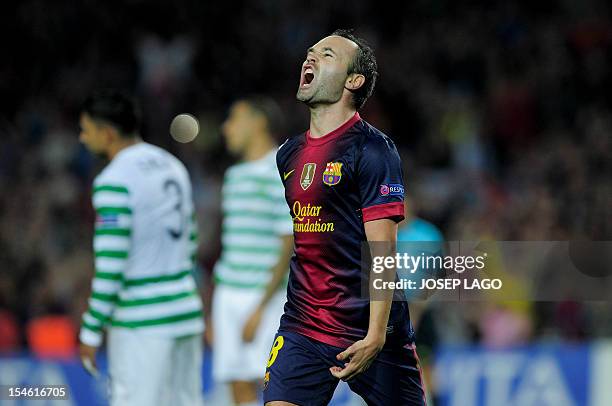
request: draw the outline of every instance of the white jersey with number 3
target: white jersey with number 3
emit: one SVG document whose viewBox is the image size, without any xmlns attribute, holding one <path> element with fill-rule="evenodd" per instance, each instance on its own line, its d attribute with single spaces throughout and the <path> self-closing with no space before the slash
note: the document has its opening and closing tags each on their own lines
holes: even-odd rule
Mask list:
<svg viewBox="0 0 612 406">
<path fill-rule="evenodd" d="M 95 273 L 88 310 L 84 315 L 80 337 L 82 342 L 91 345 L 100 345 L 102 328 L 108 325 L 118 327 L 143 329 L 153 334 L 181 336 L 199 333 L 203 331 L 202 306 L 192 274 L 194 266 L 193 257 L 197 244 L 197 236 L 191 185 L 188 172 L 180 161 L 165 150 L 144 142 L 122 149 L 95 180 L 93 190 L 93 204 L 96 211 L 96 223 L 94 233 Z"/>
</svg>

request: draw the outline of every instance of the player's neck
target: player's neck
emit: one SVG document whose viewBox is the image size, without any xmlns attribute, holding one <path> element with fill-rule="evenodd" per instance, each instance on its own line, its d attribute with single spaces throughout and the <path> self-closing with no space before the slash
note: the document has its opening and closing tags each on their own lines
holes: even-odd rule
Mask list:
<svg viewBox="0 0 612 406">
<path fill-rule="evenodd" d="M 111 145 L 108 150 L 107 155 L 110 160 L 114 159 L 116 155 L 124 149 L 136 144 L 142 141 L 138 136 L 133 138 L 127 139 L 123 140 L 123 139 L 116 142 Z"/>
<path fill-rule="evenodd" d="M 274 147 L 275 145 L 270 136 L 262 136 L 258 137 L 254 137 L 253 142 L 245 152 L 243 156 L 243 161 L 247 162 L 250 161 L 255 161 L 260 159 L 267 155 Z"/>
<path fill-rule="evenodd" d="M 310 137 L 315 138 L 319 138 L 328 134 L 341 126 L 354 116 L 357 111 L 353 108 L 340 103 L 337 103 L 329 105 L 319 105 L 310 108 Z"/>
</svg>

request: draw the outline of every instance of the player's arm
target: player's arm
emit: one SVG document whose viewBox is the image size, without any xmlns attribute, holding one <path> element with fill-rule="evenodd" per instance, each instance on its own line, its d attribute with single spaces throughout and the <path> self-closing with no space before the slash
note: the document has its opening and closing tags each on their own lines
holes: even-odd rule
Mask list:
<svg viewBox="0 0 612 406">
<path fill-rule="evenodd" d="M 275 265 L 271 270 L 271 278 L 265 289 L 263 296 L 259 304 L 255 310 L 251 315 L 245 324 L 243 331 L 243 340 L 250 343 L 254 338 L 265 309 L 269 302 L 281 286 L 289 270 L 289 262 L 293 253 L 293 235 L 286 235 L 281 238 L 281 251 L 279 259 Z"/>
<path fill-rule="evenodd" d="M 269 190 L 269 196 L 275 209 L 276 219 L 274 226 L 274 230 L 280 239 L 280 253 L 276 264 L 270 269 L 271 275 L 270 281 L 267 285 L 263 296 L 258 306 L 248 319 L 243 329 L 243 341 L 248 342 L 253 341 L 265 309 L 269 302 L 280 287 L 289 271 L 289 263 L 294 250 L 293 227 L 293 222 L 292 218 L 288 212 L 288 208 L 284 196 L 284 187 L 281 180 L 282 176 L 282 171 L 280 166 L 277 161 L 277 166 L 280 174 L 278 182 L 273 185 Z"/>
<path fill-rule="evenodd" d="M 330 368 L 331 374 L 340 379 L 349 380 L 367 369 L 385 344 L 386 332 L 393 296 L 393 290 L 381 290 L 376 293 L 376 297 L 370 299 L 370 311 L 368 331 L 365 338 L 356 342 L 337 356 L 337 360 L 346 361 L 344 368 L 336 367 Z M 371 244 L 372 256 L 395 256 L 397 233 L 397 222 L 391 219 L 383 218 L 366 222 L 364 225 L 367 239 Z M 390 268 L 384 275 L 384 279 L 390 281 L 394 280 L 395 270 Z"/>
<path fill-rule="evenodd" d="M 129 199 L 129 191 L 125 186 L 117 184 L 95 184 L 93 191 L 93 204 L 96 214 L 96 220 L 93 240 L 95 272 L 92 282 L 92 290 L 88 302 L 88 309 L 83 315 L 79 339 L 81 343 L 81 360 L 88 359 L 95 366 L 95 350 L 102 344 L 103 330 L 109 321 L 118 302 L 118 294 L 123 282 L 123 274 L 129 255 L 131 244 L 131 237 L 132 211 Z"/>
<path fill-rule="evenodd" d="M 288 274 L 289 267 L 289 263 L 293 253 L 294 243 L 293 235 L 286 235 L 281 238 L 281 252 L 277 264 L 271 269 L 272 277 L 269 284 L 267 286 L 258 308 L 264 308 L 278 290 Z"/>
<path fill-rule="evenodd" d="M 396 222 L 390 219 L 381 219 L 365 223 L 365 228 L 367 240 L 374 243 L 375 247 L 371 246 L 372 256 L 376 256 L 395 257 L 396 250 L 397 232 L 398 227 Z M 366 339 L 369 338 L 374 342 L 380 343 L 380 349 L 384 345 L 391 306 L 394 291 L 390 289 L 376 291 L 376 297 L 370 299 L 370 310 L 369 325 Z M 395 281 L 395 268 L 386 270 L 383 276 L 386 281 Z"/>
</svg>

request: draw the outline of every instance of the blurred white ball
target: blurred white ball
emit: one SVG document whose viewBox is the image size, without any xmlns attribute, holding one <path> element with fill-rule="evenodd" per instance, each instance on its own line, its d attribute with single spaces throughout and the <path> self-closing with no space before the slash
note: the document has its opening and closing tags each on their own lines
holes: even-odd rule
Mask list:
<svg viewBox="0 0 612 406">
<path fill-rule="evenodd" d="M 170 127 L 170 133 L 174 140 L 178 142 L 185 143 L 190 142 L 194 140 L 198 134 L 199 130 L 199 124 L 196 118 L 192 115 L 183 113 L 176 116 L 172 121 Z"/>
</svg>

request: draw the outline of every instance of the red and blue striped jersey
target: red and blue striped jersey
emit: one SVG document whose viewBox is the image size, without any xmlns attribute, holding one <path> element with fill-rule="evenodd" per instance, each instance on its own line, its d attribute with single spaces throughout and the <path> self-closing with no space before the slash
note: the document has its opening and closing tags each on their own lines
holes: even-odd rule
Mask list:
<svg viewBox="0 0 612 406">
<path fill-rule="evenodd" d="M 364 222 L 386 218 L 400 222 L 404 217 L 403 197 L 404 191 L 400 157 L 391 139 L 365 121 L 356 113 L 350 120 L 334 131 L 320 138 L 311 138 L 308 132 L 291 138 L 282 145 L 277 154 L 277 166 L 285 186 L 285 196 L 292 216 L 295 241 L 295 253 L 291 261 L 285 312 L 281 320 L 280 330 L 294 331 L 330 345 L 346 347 L 366 336 L 369 322 L 369 299 L 362 294 L 361 248 L 366 238 Z M 394 300 L 387 330 L 387 342 L 409 342 L 413 340 L 413 331 L 410 323 L 407 302 Z"/>
</svg>

